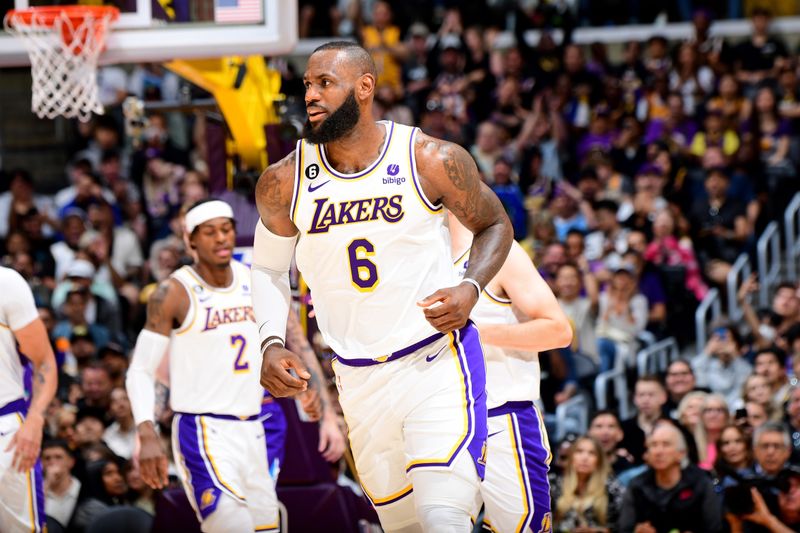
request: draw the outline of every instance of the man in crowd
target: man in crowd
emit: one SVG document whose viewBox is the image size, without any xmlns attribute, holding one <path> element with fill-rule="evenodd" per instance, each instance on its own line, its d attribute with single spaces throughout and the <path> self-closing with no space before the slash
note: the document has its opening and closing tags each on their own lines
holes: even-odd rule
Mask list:
<svg viewBox="0 0 800 533">
<path fill-rule="evenodd" d="M 671 531 L 699 531 L 714 533 L 722 531 L 722 516 L 719 498 L 715 493 L 710 479 L 697 467 L 689 463 L 687 456 L 687 446 L 682 434 L 675 426 L 667 422 L 660 422 L 655 425 L 647 440 L 647 462 L 649 469 L 632 480 L 624 497 L 618 530 L 623 533 L 651 533 Z"/>
</svg>

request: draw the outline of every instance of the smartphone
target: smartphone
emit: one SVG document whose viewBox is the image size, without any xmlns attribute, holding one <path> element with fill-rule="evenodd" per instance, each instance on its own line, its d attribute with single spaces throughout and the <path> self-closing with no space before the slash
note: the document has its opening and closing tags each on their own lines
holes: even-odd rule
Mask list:
<svg viewBox="0 0 800 533">
<path fill-rule="evenodd" d="M 747 483 L 743 483 L 738 485 L 727 487 L 724 490 L 725 507 L 732 513 L 739 516 L 749 514 L 754 511 L 754 503 L 750 489 L 751 485 Z"/>
<path fill-rule="evenodd" d="M 719 338 L 723 340 L 727 339 L 728 332 L 727 328 L 722 327 L 714 329 L 714 332 Z"/>
</svg>

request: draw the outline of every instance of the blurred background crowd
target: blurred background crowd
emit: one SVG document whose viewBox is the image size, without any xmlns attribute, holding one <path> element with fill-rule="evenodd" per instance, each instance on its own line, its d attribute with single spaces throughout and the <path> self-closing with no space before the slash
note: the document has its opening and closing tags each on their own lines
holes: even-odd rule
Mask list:
<svg viewBox="0 0 800 533">
<path fill-rule="evenodd" d="M 468 147 L 486 183 L 499 195 L 513 223 L 516 235 L 574 323 L 574 341 L 568 349 L 541 354 L 542 396 L 555 457 L 551 470 L 555 529 L 562 531 L 717 531 L 798 530 L 800 521 L 800 403 L 800 291 L 781 266 L 763 301 L 757 276 L 739 276 L 729 291 L 732 267 L 743 254 L 755 264 L 756 242 L 771 221 L 781 224 L 800 183 L 800 64 L 791 41 L 771 32 L 772 17 L 796 13 L 794 2 L 680 1 L 627 2 L 446 1 L 300 1 L 300 37 L 355 37 L 372 53 L 379 69 L 375 116 L 417 126 L 427 133 Z M 49 412 L 47 441 L 42 451 L 48 514 L 66 527 L 81 532 L 106 507 L 125 502 L 153 512 L 157 496 L 143 485 L 131 460 L 136 434 L 123 382 L 133 343 L 143 323 L 144 305 L 156 284 L 189 259 L 181 235 L 181 210 L 210 195 L 230 202 L 236 211 L 240 246 L 250 246 L 257 214 L 252 193 L 260 169 L 239 169 L 227 183 L 210 180 L 205 115 L 149 111 L 147 127 L 134 138 L 124 135 L 121 103 L 130 93 L 150 102 L 175 101 L 199 91 L 158 65 L 102 67 L 98 78 L 107 113 L 86 124 L 75 122 L 61 183 L 46 195 L 36 168 L 2 168 L 0 203 L 0 257 L 29 281 L 59 359 L 59 394 Z M 610 47 L 600 42 L 580 46 L 571 40 L 576 27 L 692 21 L 691 38 L 676 41 L 654 35 Z M 272 58 L 282 75 L 288 137 L 302 121 L 302 62 Z M 726 309 L 737 308 L 740 316 L 712 323 L 696 349 L 695 310 L 716 289 Z M 637 372 L 638 350 L 672 337 L 681 355 L 654 374 Z M 631 395 L 607 401 L 609 409 L 596 410 L 594 378 L 620 370 Z M 715 19 L 746 17 L 752 30 L 743 38 L 723 38 L 710 30 Z M 557 427 L 557 407 L 581 396 L 586 423 Z M 327 351 L 309 318 L 309 334 L 326 370 Z M 165 407 L 158 418 L 166 436 L 172 414 Z M 630 400 L 636 410 L 625 418 L 620 405 Z"/>
</svg>

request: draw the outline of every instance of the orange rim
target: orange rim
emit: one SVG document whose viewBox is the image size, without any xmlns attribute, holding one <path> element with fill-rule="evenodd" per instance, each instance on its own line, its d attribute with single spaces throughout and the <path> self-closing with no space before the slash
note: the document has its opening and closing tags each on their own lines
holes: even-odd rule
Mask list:
<svg viewBox="0 0 800 533">
<path fill-rule="evenodd" d="M 47 27 L 52 27 L 57 19 L 63 16 L 68 18 L 74 23 L 80 22 L 89 17 L 96 19 L 100 19 L 110 16 L 111 23 L 119 18 L 119 9 L 112 6 L 76 6 L 51 6 L 35 7 L 19 10 L 9 10 L 5 18 L 11 26 L 30 26 L 33 22 L 35 16 L 35 23 Z"/>
</svg>

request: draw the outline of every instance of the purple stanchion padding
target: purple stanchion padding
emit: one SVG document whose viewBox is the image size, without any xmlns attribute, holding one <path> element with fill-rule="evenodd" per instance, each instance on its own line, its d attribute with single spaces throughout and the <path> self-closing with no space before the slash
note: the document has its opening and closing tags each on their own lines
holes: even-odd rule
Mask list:
<svg viewBox="0 0 800 533">
<path fill-rule="evenodd" d="M 358 522 L 363 519 L 375 524 L 379 523 L 377 517 L 369 506 L 362 501 L 348 488 L 338 486 L 332 483 L 328 483 L 307 487 L 290 486 L 278 487 L 278 497 L 287 509 L 289 531 L 301 531 L 305 533 L 359 533 Z"/>
<path fill-rule="evenodd" d="M 285 457 L 278 480 L 278 486 L 299 485 L 310 485 L 333 482 L 334 480 L 332 468 L 322 457 L 317 449 L 319 441 L 318 424 L 301 422 L 298 416 L 295 401 L 291 399 L 281 398 L 277 400 L 283 409 L 286 420 L 286 432 Z"/>
<path fill-rule="evenodd" d="M 201 533 L 200 525 L 195 514 L 183 489 L 179 487 L 165 490 L 161 494 L 156 501 L 155 514 L 151 533 Z"/>
</svg>

